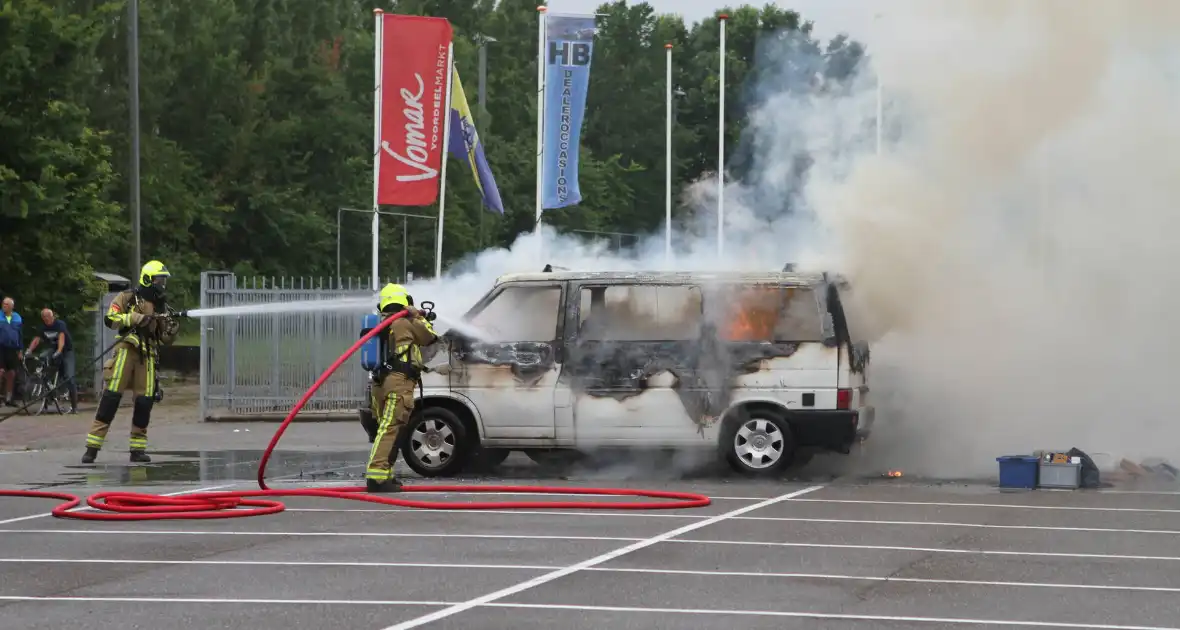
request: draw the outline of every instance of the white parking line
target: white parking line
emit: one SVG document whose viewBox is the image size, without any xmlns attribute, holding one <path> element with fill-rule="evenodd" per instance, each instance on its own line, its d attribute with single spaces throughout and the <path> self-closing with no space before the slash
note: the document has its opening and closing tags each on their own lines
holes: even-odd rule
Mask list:
<svg viewBox="0 0 1180 630">
<path fill-rule="evenodd" d="M 627 537 L 581 536 L 536 534 L 523 535 L 517 534 L 467 534 L 384 532 L 358 532 L 354 531 L 336 532 L 327 531 L 313 532 L 270 531 L 192 530 L 164 530 L 144 529 L 140 530 L 84 529 L 21 529 L 19 530 L 0 530 L 0 534 L 23 533 L 48 534 L 97 535 L 133 535 L 138 537 L 153 535 L 176 536 L 262 536 L 285 537 L 359 537 L 363 538 L 382 537 L 405 538 L 450 538 L 467 539 L 554 540 L 619 541 L 631 542 L 644 540 L 643 538 Z"/>
<path fill-rule="evenodd" d="M 923 623 L 950 625 L 984 625 L 1010 627 L 1060 628 L 1074 630 L 1180 630 L 1176 627 L 1012 620 L 998 619 L 975 619 L 911 616 L 861 615 L 855 614 L 787 611 L 666 608 L 515 603 L 510 602 L 488 602 L 472 607 L 536 610 L 563 610 L 589 612 L 644 613 L 721 616 L 749 616 L 827 620 Z M 375 600 L 247 599 L 179 598 L 76 596 L 0 596 L 0 601 L 171 604 L 212 604 L 297 605 L 392 606 L 444 606 L 465 605 L 438 601 Z"/>
<path fill-rule="evenodd" d="M 1180 530 L 1156 529 L 1136 529 L 1018 525 L 1007 525 L 961 522 L 810 518 L 802 517 L 773 517 L 740 516 L 729 519 L 735 521 L 756 521 L 879 525 L 914 526 L 928 526 L 1080 532 L 1154 534 L 1179 535 Z M 641 512 L 523 510 L 469 510 L 455 509 L 427 510 L 404 508 L 287 508 L 286 512 L 335 513 L 392 513 L 416 515 L 426 515 L 432 512 L 440 512 L 474 516 L 481 514 L 527 515 L 554 517 L 617 517 L 659 519 L 677 518 L 682 519 L 707 519 L 708 515 Z"/>
<path fill-rule="evenodd" d="M 757 616 L 852 621 L 883 621 L 956 625 L 988 625 L 1022 627 L 1047 627 L 1080 630 L 1180 630 L 1175 627 L 1143 626 L 1079 623 L 986 619 L 970 619 L 912 616 L 861 615 L 856 614 L 776 611 L 661 608 L 540 604 L 504 603 L 491 603 L 486 606 L 520 609 L 565 610 L 604 612 L 654 613 L 664 614 Z"/>
<path fill-rule="evenodd" d="M 425 515 L 431 513 L 445 513 L 476 516 L 480 514 L 559 516 L 592 516 L 654 518 L 706 519 L 712 515 L 658 513 L 632 510 L 628 512 L 599 511 L 537 510 L 517 510 L 507 509 L 501 510 L 437 509 L 395 508 L 287 508 L 284 512 L 361 513 L 385 513 L 414 514 Z"/>
<path fill-rule="evenodd" d="M 180 603 L 237 604 L 267 604 L 338 605 L 389 606 L 395 605 L 406 606 L 447 606 L 452 602 L 413 600 L 341 600 L 242 598 L 229 598 L 137 597 L 105 596 L 26 596 L 0 595 L 0 601 L 51 602 L 79 602 L 102 603 L 106 602 L 175 604 Z"/>
<path fill-rule="evenodd" d="M 767 572 L 611 567 L 587 567 L 583 571 L 609 573 L 636 573 L 645 574 L 828 580 L 839 581 L 896 582 L 969 586 L 1067 589 L 1145 592 L 1180 593 L 1180 587 L 1160 587 L 1125 585 L 999 581 L 942 579 L 787 572 Z M 443 563 L 387 562 L 229 560 L 163 560 L 64 558 L 0 558 L 0 563 L 23 564 L 95 564 L 204 566 L 227 567 L 321 567 L 344 568 L 418 568 L 439 569 L 549 571 L 564 568 L 559 566 L 537 565 Z"/>
<path fill-rule="evenodd" d="M 1180 561 L 1180 557 L 1160 556 L 1046 552 L 941 548 L 875 545 L 828 544 L 785 542 L 762 542 L 719 540 L 675 539 L 667 542 L 690 544 L 740 545 L 753 546 L 801 548 L 920 552 L 925 553 L 940 553 L 970 555 L 989 555 L 1033 557 L 1074 558 L 1120 560 L 1141 560 Z"/>
<path fill-rule="evenodd" d="M 164 536 L 261 536 L 284 537 L 361 537 L 472 539 L 585 541 L 640 542 L 651 540 L 647 538 L 534 534 L 464 534 L 384 532 L 329 532 L 182 530 L 130 530 L 0 529 L 0 534 L 26 533 L 31 534 L 105 535 Z M 859 545 L 816 543 L 690 539 L 672 538 L 656 542 L 708 545 L 733 545 L 763 547 L 785 547 L 887 551 L 904 551 L 974 555 L 988 555 L 1131 560 L 1180 561 L 1180 557 L 1162 556 L 1075 553 L 939 548 L 878 545 Z M 701 521 L 690 525 L 703 526 L 708 521 Z"/>
<path fill-rule="evenodd" d="M 385 630 L 408 630 L 470 609 L 477 606 L 487 604 L 603 563 L 633 552 L 671 539 L 686 533 L 721 522 L 731 517 L 736 516 L 821 489 L 824 486 L 813 486 L 750 505 L 669 531 L 659 535 L 644 539 L 621 548 L 517 584 L 426 615 L 387 627 Z"/>
<path fill-rule="evenodd" d="M 1034 530 L 1072 532 L 1128 533 L 1141 534 L 1157 534 L 1180 535 L 1180 530 L 1150 529 L 1132 529 L 1054 526 L 1012 525 L 987 524 L 959 522 L 911 521 L 868 520 L 850 519 L 793 518 L 789 517 L 741 517 L 735 520 L 824 523 L 839 524 L 887 525 L 908 526 L 932 526 L 995 529 Z"/>
<path fill-rule="evenodd" d="M 847 504 L 894 505 L 917 506 L 977 508 L 1041 510 L 1119 512 L 1157 513 L 1180 514 L 1180 509 L 1103 507 L 1095 506 L 1054 506 L 1019 504 L 984 503 L 932 502 L 910 501 L 862 500 L 840 499 L 798 499 L 794 502 L 801 502 Z"/>
<path fill-rule="evenodd" d="M 235 486 L 238 483 L 231 483 L 210 487 L 194 489 L 160 495 L 166 497 L 178 496 L 197 493 L 219 490 Z M 32 515 L 0 520 L 0 525 L 4 525 L 46 517 L 52 516 L 52 512 L 46 512 Z M 94 512 L 95 508 L 85 507 L 80 507 L 70 511 L 75 512 Z M 49 489 L 44 492 L 58 492 L 58 490 Z M 84 498 L 81 505 L 85 505 Z"/>
</svg>

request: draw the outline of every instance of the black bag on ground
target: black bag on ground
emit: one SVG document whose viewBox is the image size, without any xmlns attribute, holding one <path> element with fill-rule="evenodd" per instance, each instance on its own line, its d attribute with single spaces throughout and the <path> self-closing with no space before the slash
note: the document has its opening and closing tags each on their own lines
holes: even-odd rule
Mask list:
<svg viewBox="0 0 1180 630">
<path fill-rule="evenodd" d="M 1070 449 L 1067 454 L 1069 457 L 1080 457 L 1081 461 L 1081 469 L 1080 488 L 1097 488 L 1101 486 L 1099 469 L 1090 457 L 1085 453 L 1075 447 Z"/>
</svg>

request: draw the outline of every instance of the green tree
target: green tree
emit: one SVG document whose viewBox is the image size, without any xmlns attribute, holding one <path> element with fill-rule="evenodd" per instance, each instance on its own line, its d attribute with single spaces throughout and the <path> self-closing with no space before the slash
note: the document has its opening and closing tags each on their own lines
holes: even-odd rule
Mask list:
<svg viewBox="0 0 1180 630">
<path fill-rule="evenodd" d="M 0 231 L 4 242 L 0 249 L 0 275 L 5 293 L 14 297 L 21 312 L 33 322 L 38 309 L 48 306 L 63 314 L 69 324 L 80 325 L 76 315 L 97 297 L 89 252 L 121 244 L 115 225 L 120 219 L 120 206 L 110 201 L 110 191 L 116 177 L 105 132 L 91 125 L 79 93 L 95 74 L 94 51 L 102 30 L 98 21 L 105 6 L 88 16 L 64 14 L 37 0 L 4 0 L 0 5 L 0 39 L 6 43 L 0 51 L 0 101 L 5 104 L 0 113 Z"/>
</svg>

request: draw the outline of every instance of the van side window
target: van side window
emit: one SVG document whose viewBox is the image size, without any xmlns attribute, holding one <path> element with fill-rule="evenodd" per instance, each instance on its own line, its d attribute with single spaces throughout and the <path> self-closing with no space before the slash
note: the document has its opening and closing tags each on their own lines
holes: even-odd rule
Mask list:
<svg viewBox="0 0 1180 630">
<path fill-rule="evenodd" d="M 624 341 L 669 341 L 699 339 L 702 316 L 702 300 L 699 288 L 692 286 L 614 285 L 602 287 L 586 287 L 581 290 L 578 334 L 580 339 L 595 341 L 617 340 Z"/>
<path fill-rule="evenodd" d="M 726 292 L 728 318 L 719 326 L 724 339 L 731 341 L 807 342 L 824 340 L 823 321 L 815 291 L 806 287 L 742 286 L 733 288 Z"/>
<path fill-rule="evenodd" d="M 479 312 L 469 319 L 470 323 L 488 336 L 483 341 L 502 343 L 527 341 L 540 342 L 551 342 L 557 338 L 557 325 L 561 307 L 561 288 L 557 286 L 508 286 Z"/>
</svg>

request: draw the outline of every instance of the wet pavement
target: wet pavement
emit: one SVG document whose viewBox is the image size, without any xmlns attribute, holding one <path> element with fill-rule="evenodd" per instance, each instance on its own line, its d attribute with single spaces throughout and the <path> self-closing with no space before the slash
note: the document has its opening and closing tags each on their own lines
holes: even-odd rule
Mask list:
<svg viewBox="0 0 1180 630">
<path fill-rule="evenodd" d="M 625 511 L 508 509 L 490 511 L 420 510 L 349 501 L 291 497 L 283 513 L 246 519 L 96 523 L 48 518 L 51 501 L 0 498 L 0 627 L 53 630 L 82 623 L 91 629 L 144 627 L 159 630 L 223 627 L 269 629 L 548 628 L 824 628 L 841 630 L 962 627 L 1180 628 L 1180 492 L 1071 491 L 1002 492 L 986 480 L 873 479 L 812 473 L 782 480 L 750 481 L 709 465 L 680 470 L 657 458 L 554 470 L 515 454 L 494 473 L 446 483 L 637 487 L 705 493 L 714 503 L 694 510 Z M 130 465 L 124 451 L 104 452 L 95 466 L 79 465 L 77 448 L 0 454 L 0 477 L 5 487 L 43 487 L 84 494 L 120 488 L 157 493 L 253 488 L 258 461 L 275 424 L 247 432 L 205 425 L 157 432 L 151 465 Z M 357 485 L 368 448 L 352 427 L 307 426 L 290 430 L 268 465 L 268 479 L 274 487 Z M 481 495 L 482 500 L 561 500 L 560 496 Z M 440 492 L 414 497 L 470 501 L 473 495 Z"/>
</svg>

